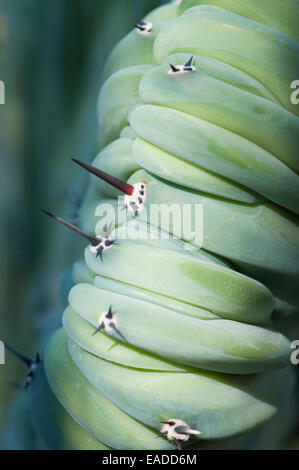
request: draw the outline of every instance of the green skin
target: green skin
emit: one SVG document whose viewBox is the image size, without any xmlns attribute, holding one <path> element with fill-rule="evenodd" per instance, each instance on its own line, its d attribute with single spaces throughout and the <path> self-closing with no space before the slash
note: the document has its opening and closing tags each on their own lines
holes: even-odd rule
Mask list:
<svg viewBox="0 0 299 470">
<path fill-rule="evenodd" d="M 299 76 L 296 18 L 299 14 L 299 3 L 294 0 L 187 0 L 160 7 L 145 18 L 153 22 L 152 34 L 143 37 L 133 30 L 112 51 L 105 68 L 105 81 L 99 97 L 100 151 L 92 165 L 133 184 L 141 181 L 147 184 L 146 208 L 158 203 L 203 205 L 203 246 L 192 246 L 193 251 L 185 251 L 182 240 L 135 239 L 137 235 L 168 230 L 174 236 L 180 236 L 182 226 L 173 224 L 167 227 L 163 219 L 148 227 L 145 211 L 140 214 L 128 239 L 120 241 L 103 255 L 103 262 L 86 248 L 83 261 L 76 262 L 73 271 L 74 286 L 69 293 L 69 305 L 63 314 L 63 327 L 52 336 L 45 351 L 44 363 L 39 367 L 31 387 L 34 415 L 38 430 L 49 448 L 106 449 L 174 449 L 174 444 L 159 436 L 161 421 L 171 418 L 181 419 L 203 434 L 190 440 L 191 447 L 202 448 L 205 440 L 228 438 L 254 429 L 276 414 L 290 396 L 293 385 L 293 374 L 289 367 L 290 343 L 286 337 L 274 329 L 271 317 L 277 301 L 286 310 L 298 306 L 299 244 L 298 220 L 299 170 L 297 154 L 299 130 L 298 108 L 290 102 L 290 83 Z M 81 227 L 92 235 L 101 233 L 95 210 L 100 203 L 111 203 L 116 207 L 119 191 L 93 176 L 79 214 Z M 93 336 L 101 314 L 108 311 L 110 304 L 116 313 L 117 325 L 123 336 L 100 332 Z M 183 64 L 193 55 L 196 71 L 180 76 L 168 75 L 169 64 Z M 131 219 L 123 212 L 116 222 L 115 238 L 121 235 Z M 239 444 L 246 447 L 246 439 Z"/>
</svg>

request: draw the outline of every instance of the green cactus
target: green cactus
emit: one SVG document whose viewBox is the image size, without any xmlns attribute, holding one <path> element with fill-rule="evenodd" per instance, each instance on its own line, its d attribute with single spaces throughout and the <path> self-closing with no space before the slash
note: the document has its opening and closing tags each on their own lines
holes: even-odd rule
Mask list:
<svg viewBox="0 0 299 470">
<path fill-rule="evenodd" d="M 111 237 L 117 241 L 107 250 L 101 251 L 102 259 L 87 246 L 82 260 L 75 263 L 73 271 L 74 286 L 69 293 L 69 304 L 63 315 L 63 326 L 50 339 L 30 387 L 36 428 L 49 448 L 108 449 L 173 449 L 185 439 L 162 429 L 165 420 L 182 420 L 187 426 L 185 445 L 189 448 L 202 448 L 209 439 L 229 438 L 253 429 L 273 416 L 289 400 L 294 380 L 289 365 L 290 341 L 274 327 L 272 316 L 274 309 L 282 311 L 298 307 L 299 241 L 298 231 L 299 195 L 298 159 L 297 155 L 299 130 L 298 107 L 290 102 L 291 82 L 298 77 L 298 26 L 299 2 L 290 0 L 183 0 L 159 8 L 144 18 L 149 31 L 135 28 L 112 51 L 105 68 L 105 80 L 99 97 L 100 151 L 93 163 L 94 167 L 127 182 L 134 189 L 139 182 L 146 186 L 145 209 L 135 218 L 122 211 Z M 149 225 L 148 209 L 155 204 L 174 205 L 200 205 L 203 209 L 203 242 L 182 240 L 184 222 L 166 224 L 163 218 Z M 96 211 L 102 203 L 116 207 L 120 191 L 93 176 L 80 212 L 80 226 L 92 240 L 103 233 L 101 219 Z M 115 330 L 93 333 L 104 328 L 101 318 L 111 305 Z M 178 72 L 192 57 L 192 67 L 182 74 Z M 131 231 L 125 240 L 122 235 L 129 226 Z M 191 436 L 190 428 L 201 433 Z"/>
</svg>

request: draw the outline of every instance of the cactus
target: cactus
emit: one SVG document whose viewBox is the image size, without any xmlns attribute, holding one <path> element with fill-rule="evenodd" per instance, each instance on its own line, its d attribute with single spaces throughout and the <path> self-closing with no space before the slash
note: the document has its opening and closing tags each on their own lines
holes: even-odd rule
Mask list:
<svg viewBox="0 0 299 470">
<path fill-rule="evenodd" d="M 161 7 L 145 17 L 111 52 L 104 73 L 105 80 L 99 97 L 100 151 L 91 166 L 76 162 L 94 174 L 80 210 L 80 234 L 89 240 L 83 259 L 75 263 L 73 270 L 74 285 L 69 294 L 69 304 L 63 315 L 63 327 L 51 337 L 30 387 L 36 428 L 50 448 L 143 449 L 201 448 L 207 440 L 229 438 L 256 428 L 275 414 L 289 398 L 294 380 L 289 365 L 290 345 L 288 339 L 275 328 L 272 318 L 273 310 L 287 311 L 298 307 L 299 241 L 298 232 L 299 184 L 297 155 L 299 130 L 298 108 L 290 102 L 290 83 L 297 78 L 299 50 L 297 39 L 298 2 L 287 0 L 184 0 Z M 150 225 L 146 210 L 156 204 L 203 206 L 203 242 L 182 240 L 183 222 L 166 224 L 164 218 Z M 125 194 L 124 203 L 127 208 L 114 222 L 114 232 L 103 235 L 103 225 L 96 212 L 103 203 L 116 207 L 121 191 Z M 140 206 L 136 193 L 143 190 Z"/>
</svg>

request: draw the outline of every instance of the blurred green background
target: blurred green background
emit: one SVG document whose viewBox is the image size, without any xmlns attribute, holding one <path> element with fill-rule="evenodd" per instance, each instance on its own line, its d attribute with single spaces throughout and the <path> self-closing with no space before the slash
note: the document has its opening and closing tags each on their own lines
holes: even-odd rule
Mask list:
<svg viewBox="0 0 299 470">
<path fill-rule="evenodd" d="M 66 292 L 70 277 L 63 273 L 71 268 L 85 243 L 78 237 L 71 237 L 67 230 L 49 222 L 39 209 L 45 208 L 75 223 L 76 211 L 87 182 L 87 175 L 70 162 L 70 157 L 76 157 L 89 162 L 97 151 L 97 130 L 96 107 L 104 61 L 115 43 L 134 26 L 132 16 L 139 17 L 167 1 L 157 0 L 0 0 L 0 78 L 5 84 L 5 104 L 0 105 L 0 239 L 1 245 L 0 280 L 0 339 L 7 342 L 30 357 L 38 350 L 42 351 L 45 340 L 59 322 L 63 307 L 61 300 L 61 280 Z M 26 371 L 23 364 L 7 353 L 6 364 L 0 366 L 0 435 L 5 435 L 4 446 L 22 448 L 26 439 L 26 426 L 16 428 L 16 419 L 22 421 L 20 409 L 26 399 L 25 392 L 18 393 L 15 401 L 16 389 L 11 382 L 22 383 Z"/>
</svg>

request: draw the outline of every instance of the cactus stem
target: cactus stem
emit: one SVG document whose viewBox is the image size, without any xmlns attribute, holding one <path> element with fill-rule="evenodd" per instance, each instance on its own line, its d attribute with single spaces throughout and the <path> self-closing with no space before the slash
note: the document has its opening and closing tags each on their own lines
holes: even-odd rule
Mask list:
<svg viewBox="0 0 299 470">
<path fill-rule="evenodd" d="M 91 336 L 93 336 L 99 332 L 103 329 L 104 329 L 104 324 L 102 321 L 96 329 Z"/>
<path fill-rule="evenodd" d="M 119 330 L 116 326 L 114 322 L 110 322 L 109 326 L 123 339 L 123 341 L 127 343 L 128 342 L 126 338 L 124 336 Z"/>
</svg>

